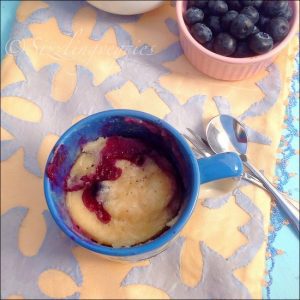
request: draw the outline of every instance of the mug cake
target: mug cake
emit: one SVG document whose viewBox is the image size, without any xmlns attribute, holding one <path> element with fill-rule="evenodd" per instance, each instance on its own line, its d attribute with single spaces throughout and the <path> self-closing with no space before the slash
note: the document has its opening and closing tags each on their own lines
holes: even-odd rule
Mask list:
<svg viewBox="0 0 300 300">
<path fill-rule="evenodd" d="M 75 228 L 95 242 L 104 245 L 114 247 L 128 247 L 149 241 L 162 233 L 173 224 L 174 220 L 180 208 L 180 195 L 181 187 L 175 170 L 168 158 L 152 145 L 140 139 L 117 136 L 100 137 L 95 140 L 82 143 L 76 159 L 64 181 L 64 187 L 66 207 L 74 224 Z M 65 153 L 61 148 L 56 154 L 46 170 L 51 181 L 55 182 L 58 165 Z"/>
</svg>

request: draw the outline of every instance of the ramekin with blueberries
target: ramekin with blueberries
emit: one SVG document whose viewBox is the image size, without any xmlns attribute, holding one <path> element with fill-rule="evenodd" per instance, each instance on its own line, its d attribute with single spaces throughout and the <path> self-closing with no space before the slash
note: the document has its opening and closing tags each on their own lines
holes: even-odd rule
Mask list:
<svg viewBox="0 0 300 300">
<path fill-rule="evenodd" d="M 184 20 L 195 40 L 209 50 L 221 55 L 239 58 L 249 57 L 266 53 L 270 51 L 275 45 L 283 40 L 288 34 L 290 27 L 289 22 L 293 16 L 293 12 L 287 0 L 195 0 L 189 0 L 187 3 L 187 8 L 184 14 Z"/>
</svg>

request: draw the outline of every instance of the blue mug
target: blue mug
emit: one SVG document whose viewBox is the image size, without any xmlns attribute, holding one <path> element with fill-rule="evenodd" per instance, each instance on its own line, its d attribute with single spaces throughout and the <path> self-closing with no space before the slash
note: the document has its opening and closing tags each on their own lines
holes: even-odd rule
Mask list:
<svg viewBox="0 0 300 300">
<path fill-rule="evenodd" d="M 59 177 L 55 183 L 49 178 L 46 171 L 44 177 L 44 191 L 48 207 L 55 221 L 65 234 L 78 244 L 107 258 L 118 260 L 133 261 L 143 260 L 156 255 L 166 249 L 169 245 L 180 233 L 190 218 L 196 205 L 201 184 L 216 180 L 241 176 L 243 169 L 239 156 L 234 153 L 224 153 L 197 160 L 188 144 L 179 132 L 166 122 L 150 114 L 131 110 L 109 110 L 92 115 L 75 124 L 62 135 L 50 153 L 46 166 L 46 170 L 53 160 L 56 153 L 63 148 L 65 155 L 59 167 Z M 159 236 L 152 240 L 132 247 L 114 248 L 96 243 L 76 230 L 68 213 L 65 202 L 65 195 L 63 183 L 76 159 L 83 141 L 86 142 L 109 136 L 119 136 L 145 139 L 165 149 L 170 156 L 171 161 L 179 171 L 184 187 L 184 193 L 182 201 L 182 206 L 175 224 Z"/>
</svg>

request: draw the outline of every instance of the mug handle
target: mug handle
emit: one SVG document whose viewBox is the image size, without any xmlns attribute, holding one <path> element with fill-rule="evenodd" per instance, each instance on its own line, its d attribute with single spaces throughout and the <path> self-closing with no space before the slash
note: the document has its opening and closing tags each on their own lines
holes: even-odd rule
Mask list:
<svg viewBox="0 0 300 300">
<path fill-rule="evenodd" d="M 235 153 L 231 152 L 222 153 L 207 157 L 197 160 L 199 168 L 200 174 L 200 184 L 202 184 L 213 181 L 221 179 L 236 177 L 240 177 L 243 172 L 243 165 L 241 160 L 239 156 Z"/>
</svg>

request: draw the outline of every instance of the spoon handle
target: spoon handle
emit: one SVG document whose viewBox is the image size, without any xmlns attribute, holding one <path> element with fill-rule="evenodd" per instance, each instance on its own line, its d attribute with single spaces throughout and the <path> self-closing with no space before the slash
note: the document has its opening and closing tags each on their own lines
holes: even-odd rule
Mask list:
<svg viewBox="0 0 300 300">
<path fill-rule="evenodd" d="M 255 176 L 257 178 L 261 181 L 266 188 L 274 197 L 276 201 L 288 216 L 299 232 L 299 210 L 286 199 L 285 198 L 272 184 L 264 175 L 243 157 L 242 158 L 244 164 Z"/>
<path fill-rule="evenodd" d="M 265 191 L 266 189 L 266 187 L 255 177 L 249 173 L 245 172 L 244 173 L 242 176 L 243 179 L 254 184 L 259 187 L 264 189 Z M 285 199 L 299 211 L 299 202 L 293 199 L 286 194 L 281 192 L 280 192 Z"/>
</svg>

